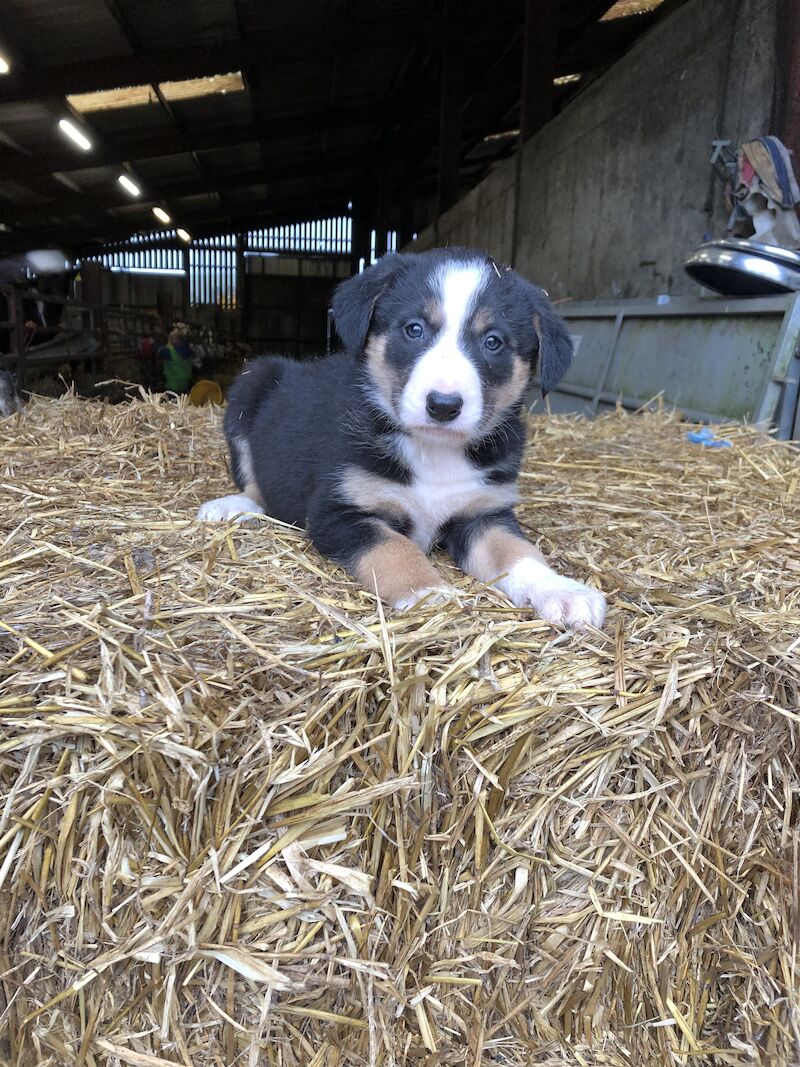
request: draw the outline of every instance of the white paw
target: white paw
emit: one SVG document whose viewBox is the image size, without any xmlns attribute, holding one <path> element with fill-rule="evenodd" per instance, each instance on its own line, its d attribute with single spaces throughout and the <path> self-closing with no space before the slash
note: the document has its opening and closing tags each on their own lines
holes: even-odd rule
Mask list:
<svg viewBox="0 0 800 1067">
<path fill-rule="evenodd" d="M 496 583 L 517 607 L 530 605 L 548 622 L 580 630 L 588 626 L 601 627 L 605 618 L 606 602 L 603 593 L 580 582 L 561 576 L 545 565 L 533 559 L 523 559 L 513 566 L 507 577 Z"/>
<path fill-rule="evenodd" d="M 208 501 L 201 506 L 197 515 L 198 521 L 209 522 L 216 522 L 228 520 L 238 516 L 242 522 L 250 514 L 265 514 L 264 508 L 244 494 L 235 494 Z"/>
<path fill-rule="evenodd" d="M 407 610 L 415 606 L 423 600 L 428 604 L 441 604 L 458 597 L 458 590 L 453 587 L 444 585 L 442 586 L 430 587 L 412 592 L 408 595 L 394 602 L 393 607 L 398 610 Z"/>
</svg>

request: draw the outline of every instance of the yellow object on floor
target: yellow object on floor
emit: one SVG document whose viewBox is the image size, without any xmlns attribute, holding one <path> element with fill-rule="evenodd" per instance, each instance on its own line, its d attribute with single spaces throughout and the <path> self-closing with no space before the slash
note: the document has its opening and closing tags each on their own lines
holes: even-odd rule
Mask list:
<svg viewBox="0 0 800 1067">
<path fill-rule="evenodd" d="M 189 396 L 189 403 L 193 406 L 202 406 L 208 404 L 222 405 L 223 401 L 223 396 L 222 389 L 216 381 L 206 379 L 197 381 L 190 391 Z"/>
</svg>

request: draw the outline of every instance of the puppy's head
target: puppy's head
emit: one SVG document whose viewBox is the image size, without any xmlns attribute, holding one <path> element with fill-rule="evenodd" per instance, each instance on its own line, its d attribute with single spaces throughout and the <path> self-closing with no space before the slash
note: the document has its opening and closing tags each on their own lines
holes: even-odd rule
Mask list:
<svg viewBox="0 0 800 1067">
<path fill-rule="evenodd" d="M 387 255 L 366 271 L 340 284 L 333 298 L 334 321 L 347 350 L 363 358 L 372 397 L 393 421 L 410 434 L 467 441 L 486 435 L 518 407 L 538 361 L 544 394 L 557 386 L 572 358 L 572 343 L 565 325 L 554 311 L 545 293 L 510 270 L 501 270 L 482 253 L 463 249 L 439 249 L 419 254 Z"/>
</svg>

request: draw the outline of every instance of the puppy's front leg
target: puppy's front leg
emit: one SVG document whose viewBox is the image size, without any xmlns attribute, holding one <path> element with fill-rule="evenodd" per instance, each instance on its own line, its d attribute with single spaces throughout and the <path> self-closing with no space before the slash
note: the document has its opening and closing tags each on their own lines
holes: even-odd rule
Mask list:
<svg viewBox="0 0 800 1067">
<path fill-rule="evenodd" d="M 605 598 L 602 592 L 560 575 L 546 564 L 541 553 L 524 538 L 513 512 L 509 509 L 492 514 L 450 523 L 443 541 L 458 566 L 481 581 L 495 585 L 518 607 L 530 605 L 547 621 L 580 629 L 587 625 L 602 626 L 605 614 Z"/>
<path fill-rule="evenodd" d="M 452 592 L 420 548 L 408 538 L 387 529 L 387 535 L 353 561 L 352 573 L 363 586 L 371 591 L 376 591 L 382 599 L 398 609 L 407 609 L 432 593 L 437 599 Z"/>
<path fill-rule="evenodd" d="M 451 592 L 421 549 L 408 538 L 389 527 L 385 522 L 351 507 L 331 507 L 314 509 L 309 519 L 309 533 L 318 551 L 341 565 L 367 589 L 395 608 L 407 609 L 429 594 L 447 594 Z"/>
</svg>

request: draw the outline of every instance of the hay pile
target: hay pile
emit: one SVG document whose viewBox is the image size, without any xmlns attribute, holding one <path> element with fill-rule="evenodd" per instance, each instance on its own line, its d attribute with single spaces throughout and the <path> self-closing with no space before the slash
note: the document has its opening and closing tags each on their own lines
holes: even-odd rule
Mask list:
<svg viewBox="0 0 800 1067">
<path fill-rule="evenodd" d="M 144 401 L 114 408 L 68 398 L 32 403 L 21 419 L 0 424 L 0 907 L 0 1058 L 13 1065 L 161 1066 L 409 1064 L 526 1065 L 797 1064 L 800 1060 L 798 850 L 800 682 L 800 471 L 794 451 L 740 427 L 722 430 L 735 447 L 716 451 L 687 443 L 683 425 L 665 414 L 533 421 L 520 517 L 564 570 L 603 585 L 611 606 L 606 634 L 564 635 L 447 571 L 464 590 L 463 604 L 382 616 L 371 597 L 309 550 L 302 534 L 264 519 L 245 527 L 200 528 L 191 519 L 200 499 L 229 491 L 216 411 Z"/>
</svg>

